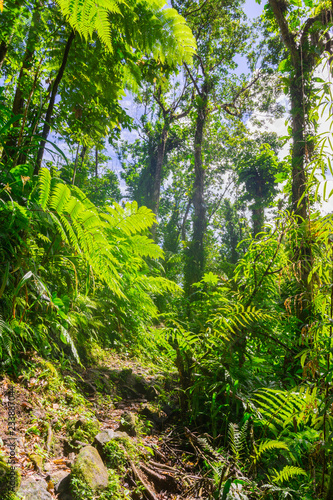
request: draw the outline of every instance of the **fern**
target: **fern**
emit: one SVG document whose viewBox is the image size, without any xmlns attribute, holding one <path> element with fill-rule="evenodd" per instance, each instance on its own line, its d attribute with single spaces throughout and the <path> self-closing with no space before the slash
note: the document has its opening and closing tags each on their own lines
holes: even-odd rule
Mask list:
<svg viewBox="0 0 333 500">
<path fill-rule="evenodd" d="M 289 480 L 293 477 L 298 475 L 302 475 L 307 476 L 307 473 L 302 468 L 294 466 L 285 466 L 282 471 L 278 472 L 274 469 L 275 475 L 271 478 L 273 482 L 277 483 Z"/>
<path fill-rule="evenodd" d="M 134 235 L 130 240 L 131 249 L 133 253 L 138 255 L 145 256 L 155 259 L 161 258 L 163 255 L 163 251 L 160 247 L 156 245 L 152 239 L 142 235 Z"/>
<path fill-rule="evenodd" d="M 69 188 L 64 184 L 60 184 L 60 183 L 54 188 L 49 204 L 50 208 L 56 211 L 57 214 L 62 214 L 64 210 L 64 208 L 68 202 L 71 196 L 71 194 Z"/>
<path fill-rule="evenodd" d="M 247 443 L 247 434 L 248 430 L 249 420 L 247 420 L 243 425 L 240 430 L 237 424 L 229 423 L 228 435 L 229 439 L 229 444 L 233 454 L 233 456 L 236 462 L 240 460 L 244 456 L 248 450 Z"/>
<path fill-rule="evenodd" d="M 309 388 L 301 388 L 297 391 L 284 391 L 268 388 L 257 390 L 252 400 L 257 409 L 259 419 L 263 425 L 268 427 L 273 431 L 276 436 L 280 433 L 288 432 L 288 427 L 294 429 L 302 424 L 302 426 L 316 418 L 313 410 L 317 405 L 317 400 L 316 387 L 312 390 Z"/>
<path fill-rule="evenodd" d="M 126 298 L 126 293 L 123 289 L 124 277 L 128 280 L 128 285 L 133 285 L 146 294 L 145 303 L 151 305 L 151 312 L 156 313 L 156 309 L 152 304 L 150 295 L 167 291 L 176 292 L 180 290 L 173 282 L 161 277 L 150 277 L 138 273 L 144 264 L 143 257 L 157 259 L 163 257 L 163 250 L 146 236 L 139 233 L 148 229 L 155 221 L 155 216 L 152 211 L 145 207 L 138 207 L 137 202 L 127 203 L 124 208 L 117 204 L 111 207 L 106 207 L 104 212 L 100 212 L 85 196 L 78 188 L 71 189 L 64 184 L 59 182 L 52 187 L 51 178 L 47 170 L 43 167 L 40 172 L 39 189 L 39 201 L 43 203 L 43 207 L 54 227 L 66 244 L 72 246 L 76 253 L 82 256 L 92 268 L 95 274 L 99 276 L 118 297 Z"/>
<path fill-rule="evenodd" d="M 262 442 L 261 442 L 258 448 L 255 448 L 255 453 L 252 458 L 253 458 L 254 464 L 256 464 L 260 459 L 263 454 L 267 451 L 271 451 L 275 449 L 282 449 L 287 450 L 289 449 L 286 443 L 282 442 L 283 441 L 271 440 L 267 440 Z"/>
<path fill-rule="evenodd" d="M 106 207 L 106 213 L 101 213 L 101 218 L 108 222 L 111 228 L 118 229 L 121 233 L 128 236 L 145 230 L 152 226 L 156 221 L 155 214 L 145 206 L 139 208 L 137 202 L 134 201 L 126 203 L 124 208 L 116 203 L 111 207 Z"/>
<path fill-rule="evenodd" d="M 235 334 L 238 329 L 243 328 L 252 323 L 258 321 L 262 321 L 271 319 L 271 316 L 267 313 L 252 307 L 245 308 L 242 304 L 235 304 L 231 302 L 228 302 L 222 307 L 217 308 L 217 312 L 210 317 L 210 321 L 218 332 L 228 332 Z"/>
<path fill-rule="evenodd" d="M 79 32 L 85 39 L 90 39 L 95 31 L 106 48 L 113 53 L 111 29 L 117 31 L 128 45 L 152 55 L 155 59 L 163 61 L 167 59 L 170 64 L 175 63 L 190 62 L 196 48 L 196 43 L 191 31 L 187 25 L 184 18 L 173 9 L 165 8 L 165 1 L 147 0 L 127 2 L 123 0 L 57 0 L 61 10 L 73 28 Z"/>
<path fill-rule="evenodd" d="M 45 168 L 43 168 L 40 172 L 38 180 L 39 186 L 39 192 L 40 194 L 39 199 L 39 203 L 43 210 L 44 209 L 45 209 L 47 205 L 49 198 L 51 187 L 51 176 L 49 170 Z"/>
</svg>

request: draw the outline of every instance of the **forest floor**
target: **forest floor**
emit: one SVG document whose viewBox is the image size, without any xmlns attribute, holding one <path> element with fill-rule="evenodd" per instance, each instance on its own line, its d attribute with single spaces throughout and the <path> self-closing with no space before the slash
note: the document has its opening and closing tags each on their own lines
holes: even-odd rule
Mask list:
<svg viewBox="0 0 333 500">
<path fill-rule="evenodd" d="M 96 365 L 85 367 L 70 367 L 63 363 L 57 366 L 33 355 L 25 363 L 25 367 L 16 379 L 4 378 L 1 383 L 0 431 L 2 456 L 9 456 L 9 450 L 6 445 L 8 413 L 8 389 L 11 385 L 14 389 L 16 420 L 16 465 L 24 482 L 31 479 L 42 480 L 51 498 L 66 500 L 72 499 L 70 487 L 61 490 L 57 483 L 70 473 L 72 465 L 79 450 L 87 444 L 94 445 L 94 435 L 106 429 L 125 432 L 131 445 L 127 447 L 125 463 L 112 460 L 112 465 L 119 477 L 119 498 L 158 500 L 212 498 L 213 482 L 211 466 L 220 459 L 209 445 L 209 436 L 203 437 L 185 427 L 178 403 L 177 373 L 159 371 L 158 367 L 152 365 L 148 366 L 111 351 L 104 351 Z"/>
</svg>

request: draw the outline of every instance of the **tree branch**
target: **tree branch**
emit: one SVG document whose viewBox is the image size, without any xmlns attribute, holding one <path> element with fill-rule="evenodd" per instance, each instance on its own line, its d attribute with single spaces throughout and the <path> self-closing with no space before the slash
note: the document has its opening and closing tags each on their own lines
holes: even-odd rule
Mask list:
<svg viewBox="0 0 333 500">
<path fill-rule="evenodd" d="M 207 2 L 207 0 L 204 0 L 202 4 L 197 8 L 192 10 L 193 11 L 187 12 L 186 11 L 182 14 L 185 18 L 192 15 L 197 12 L 201 10 Z"/>
<path fill-rule="evenodd" d="M 201 96 L 201 92 L 195 80 L 186 63 L 184 61 L 184 66 L 187 71 L 189 76 L 193 83 L 197 91 L 199 96 Z"/>
<path fill-rule="evenodd" d="M 283 40 L 290 52 L 291 56 L 294 66 L 298 65 L 299 54 L 295 40 L 295 35 L 293 35 L 289 28 L 288 23 L 285 17 L 284 18 L 284 13 L 287 9 L 287 2 L 284 0 L 269 0 L 269 3 L 272 9 L 277 22 L 280 28 L 281 33 Z"/>
<path fill-rule="evenodd" d="M 315 17 L 308 18 L 304 26 L 300 42 L 302 46 L 304 42 L 309 33 L 310 28 L 314 25 L 313 24 L 319 21 L 323 24 L 323 27 L 325 27 L 331 22 L 332 22 L 333 13 L 332 9 L 326 9 L 317 14 Z"/>
</svg>

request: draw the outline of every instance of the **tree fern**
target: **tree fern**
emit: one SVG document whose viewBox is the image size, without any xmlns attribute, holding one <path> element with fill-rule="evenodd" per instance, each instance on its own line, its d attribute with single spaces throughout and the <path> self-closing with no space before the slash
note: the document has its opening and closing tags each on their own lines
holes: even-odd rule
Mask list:
<svg viewBox="0 0 333 500">
<path fill-rule="evenodd" d="M 73 28 L 79 32 L 87 40 L 96 32 L 104 45 L 113 53 L 111 30 L 117 30 L 126 43 L 130 46 L 152 55 L 157 60 L 167 58 L 169 63 L 190 62 L 196 47 L 195 40 L 183 17 L 178 14 L 174 9 L 166 8 L 163 0 L 148 0 L 127 2 L 123 0 L 57 0 L 61 10 Z"/>
<path fill-rule="evenodd" d="M 161 277 L 153 277 L 137 274 L 144 262 L 141 258 L 146 257 L 157 259 L 163 256 L 162 249 L 146 236 L 139 233 L 148 229 L 155 221 L 155 216 L 152 211 L 145 207 L 138 207 L 137 202 L 127 203 L 124 208 L 115 203 L 112 207 L 105 207 L 104 211 L 99 211 L 84 195 L 78 188 L 72 190 L 66 185 L 60 182 L 52 186 L 51 178 L 48 170 L 42 167 L 39 178 L 39 201 L 65 243 L 69 245 L 87 261 L 97 275 L 107 284 L 109 288 L 119 296 L 125 298 L 126 294 L 123 289 L 124 277 L 128 280 L 127 285 L 132 284 L 144 293 L 155 294 L 167 291 L 175 292 L 180 289 L 173 282 Z M 148 302 L 152 299 L 147 298 Z"/>
<path fill-rule="evenodd" d="M 111 39 L 111 34 L 109 16 L 111 14 L 120 13 L 119 4 L 124 4 L 124 1 L 106 0 L 98 0 L 94 2 L 85 0 L 57 0 L 58 3 L 64 15 L 68 20 L 72 27 L 80 33 L 80 35 L 87 39 L 92 36 L 93 32 L 96 31 L 103 43 L 107 46 L 110 51 L 113 51 Z"/>
<path fill-rule="evenodd" d="M 139 208 L 137 202 L 133 201 L 134 202 L 127 202 L 123 208 L 115 202 L 112 207 L 105 207 L 105 213 L 101 213 L 101 218 L 108 222 L 111 228 L 117 229 L 128 236 L 145 230 L 152 226 L 156 221 L 154 213 L 145 206 Z"/>
<path fill-rule="evenodd" d="M 156 245 L 152 239 L 147 237 L 143 235 L 138 234 L 133 236 L 129 241 L 129 243 L 134 254 L 139 254 L 137 255 L 145 256 L 156 259 L 163 257 L 163 251 L 160 247 Z"/>
<path fill-rule="evenodd" d="M 44 168 L 39 171 L 41 172 L 40 173 L 38 178 L 39 190 L 39 203 L 43 210 L 44 209 L 45 209 L 47 205 L 49 198 L 51 187 L 51 175 L 48 169 Z"/>
<path fill-rule="evenodd" d="M 226 304 L 221 307 L 217 308 L 217 312 L 210 317 L 210 321 L 218 332 L 223 331 L 229 332 L 233 334 L 237 332 L 238 329 L 243 328 L 256 321 L 262 321 L 271 319 L 271 316 L 267 313 L 250 306 L 246 308 L 240 303 L 236 304 L 230 301 L 226 301 Z"/>
</svg>

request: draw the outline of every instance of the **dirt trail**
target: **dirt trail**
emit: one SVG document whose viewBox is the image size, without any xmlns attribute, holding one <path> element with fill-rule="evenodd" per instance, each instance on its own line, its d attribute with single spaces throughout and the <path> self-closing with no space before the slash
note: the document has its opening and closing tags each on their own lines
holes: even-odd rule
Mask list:
<svg viewBox="0 0 333 500">
<path fill-rule="evenodd" d="M 114 355 L 97 367 L 74 371 L 66 370 L 61 373 L 64 380 L 75 380 L 81 397 L 100 424 L 100 429 L 126 432 L 135 448 L 148 451 L 139 458 L 128 457 L 126 471 L 122 477 L 123 487 L 130 491 L 130 498 L 137 499 L 159 500 L 198 499 L 212 498 L 212 480 L 203 465 L 217 460 L 207 441 L 200 438 L 182 425 L 177 403 L 176 375 L 157 373 L 133 361 Z M 71 393 L 64 391 L 44 397 L 48 387 L 52 385 L 43 374 L 43 366 L 29 377 L 25 376 L 14 382 L 17 426 L 16 464 L 24 481 L 30 478 L 44 480 L 51 498 L 71 500 L 70 490 L 57 495 L 52 478 L 61 477 L 70 472 L 75 455 L 85 444 L 94 444 L 90 438 L 70 442 L 65 426 L 68 421 L 80 422 L 82 415 L 71 407 Z M 5 378 L 1 383 L 2 405 L 0 409 L 0 435 L 4 441 L 6 437 L 7 405 L 6 391 L 12 382 Z M 8 456 L 9 448 L 0 441 L 2 453 Z"/>
</svg>

